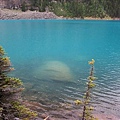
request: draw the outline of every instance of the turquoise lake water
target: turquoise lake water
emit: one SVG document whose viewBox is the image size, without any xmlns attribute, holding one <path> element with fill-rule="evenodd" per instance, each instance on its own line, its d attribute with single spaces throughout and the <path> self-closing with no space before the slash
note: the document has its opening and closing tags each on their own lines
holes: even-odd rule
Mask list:
<svg viewBox="0 0 120 120">
<path fill-rule="evenodd" d="M 85 89 L 86 78 L 89 76 L 90 65 L 89 67 L 88 63 L 93 57 L 95 60 L 95 76 L 99 77 L 96 81 L 96 87 L 93 93 L 93 105 L 98 113 L 105 114 L 110 114 L 120 118 L 120 60 L 120 21 L 100 21 L 78 20 L 16 20 L 5 20 L 0 22 L 0 43 L 4 48 L 11 60 L 12 64 L 16 70 L 10 74 L 13 76 L 19 77 L 25 83 L 26 89 L 24 96 L 31 101 L 36 101 L 47 107 L 46 109 L 50 109 L 59 110 L 61 105 L 65 107 L 65 105 L 69 103 L 70 109 L 74 109 L 73 101 L 77 99 L 81 99 Z"/>
</svg>

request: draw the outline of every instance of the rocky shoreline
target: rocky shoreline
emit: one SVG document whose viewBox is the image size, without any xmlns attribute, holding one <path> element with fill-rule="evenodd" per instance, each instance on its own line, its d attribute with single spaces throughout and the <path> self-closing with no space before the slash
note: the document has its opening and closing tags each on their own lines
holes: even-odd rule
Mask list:
<svg viewBox="0 0 120 120">
<path fill-rule="evenodd" d="M 0 20 L 9 20 L 16 19 L 14 20 L 24 19 L 28 19 L 32 20 L 37 19 L 58 19 L 58 15 L 57 17 L 53 12 L 44 12 L 32 11 L 28 11 L 24 12 L 16 10 L 10 10 L 4 9 L 6 10 L 0 10 Z"/>
<path fill-rule="evenodd" d="M 14 10 L 4 9 L 0 9 L 0 20 L 13 20 L 11 19 L 15 20 L 26 19 L 32 20 L 37 19 L 66 19 L 75 20 L 79 20 L 82 18 L 66 18 L 62 16 L 59 17 L 52 12 L 43 12 L 33 11 L 29 11 L 29 10 L 25 12 L 23 12 L 19 10 Z M 86 17 L 83 19 L 88 20 L 120 20 L 120 18 L 109 18 L 111 17 L 101 18 L 103 19 L 99 18 Z"/>
</svg>

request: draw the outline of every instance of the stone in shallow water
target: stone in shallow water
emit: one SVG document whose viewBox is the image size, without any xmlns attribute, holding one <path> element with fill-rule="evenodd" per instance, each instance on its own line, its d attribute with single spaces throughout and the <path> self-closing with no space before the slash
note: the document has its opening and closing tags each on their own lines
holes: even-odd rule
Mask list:
<svg viewBox="0 0 120 120">
<path fill-rule="evenodd" d="M 34 72 L 36 78 L 44 80 L 52 80 L 65 81 L 69 81 L 73 80 L 73 76 L 70 69 L 65 63 L 58 61 L 49 61 L 47 62 L 46 62 L 35 70 L 35 74 Z"/>
</svg>

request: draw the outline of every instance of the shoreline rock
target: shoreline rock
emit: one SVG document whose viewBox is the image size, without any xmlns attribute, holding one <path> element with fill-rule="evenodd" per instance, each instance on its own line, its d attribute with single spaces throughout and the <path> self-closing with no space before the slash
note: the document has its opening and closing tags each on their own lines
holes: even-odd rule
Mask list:
<svg viewBox="0 0 120 120">
<path fill-rule="evenodd" d="M 69 82 L 74 80 L 74 78 L 72 74 L 72 72 L 67 64 L 66 64 L 61 61 L 47 61 L 42 64 L 42 65 L 35 69 L 35 73 L 34 71 L 33 76 L 34 76 L 39 80 L 48 80 L 63 81 L 67 81 Z"/>
</svg>

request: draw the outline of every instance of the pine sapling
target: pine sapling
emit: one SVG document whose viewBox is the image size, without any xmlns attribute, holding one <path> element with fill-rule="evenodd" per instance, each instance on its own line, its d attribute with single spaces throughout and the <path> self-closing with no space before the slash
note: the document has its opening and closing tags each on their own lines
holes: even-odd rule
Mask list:
<svg viewBox="0 0 120 120">
<path fill-rule="evenodd" d="M 93 59 L 87 63 L 89 63 L 90 66 L 91 64 L 90 74 L 88 78 L 88 80 L 86 84 L 87 84 L 87 88 L 84 96 L 82 97 L 85 98 L 81 101 L 82 100 L 76 100 L 75 103 L 77 105 L 82 104 L 83 105 L 83 109 L 82 113 L 81 120 L 99 120 L 93 116 L 92 113 L 92 111 L 95 109 L 90 105 L 91 95 L 91 91 L 95 86 L 94 79 L 95 81 L 96 77 L 94 77 L 94 66 L 95 60 Z"/>
</svg>

